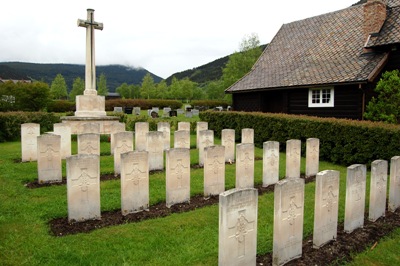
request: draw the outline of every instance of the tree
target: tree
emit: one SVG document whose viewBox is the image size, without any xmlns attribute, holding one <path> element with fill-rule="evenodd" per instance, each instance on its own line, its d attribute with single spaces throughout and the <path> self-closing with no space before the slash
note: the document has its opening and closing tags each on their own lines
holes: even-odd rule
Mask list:
<svg viewBox="0 0 400 266">
<path fill-rule="evenodd" d="M 383 121 L 389 123 L 400 123 L 400 71 L 398 70 L 388 71 L 382 74 L 382 76 L 377 85 L 374 91 L 377 93 L 377 98 L 373 97 L 366 107 L 366 111 L 364 115 L 364 119 L 375 121 Z"/>
<path fill-rule="evenodd" d="M 163 80 L 157 84 L 156 87 L 156 98 L 166 99 L 165 98 L 167 97 L 168 87 L 168 86 L 165 80 Z"/>
<path fill-rule="evenodd" d="M 123 83 L 118 87 L 116 88 L 116 92 L 118 92 L 122 98 L 127 99 L 133 98 L 133 86 L 131 85 L 126 84 L 128 83 Z"/>
<path fill-rule="evenodd" d="M 212 81 L 208 83 L 206 87 L 206 91 L 208 99 L 218 100 L 222 100 L 225 96 L 224 90 L 225 90 L 222 80 L 218 80 L 216 81 Z"/>
<path fill-rule="evenodd" d="M 50 89 L 51 97 L 54 99 L 62 99 L 67 97 L 67 86 L 64 78 L 61 74 L 57 74 L 51 85 Z"/>
<path fill-rule="evenodd" d="M 181 92 L 181 97 L 182 99 L 186 99 L 188 101 L 192 99 L 193 95 L 193 90 L 197 87 L 197 83 L 196 83 L 192 81 L 187 77 L 182 80 L 179 81 L 179 84 L 181 88 L 180 90 Z"/>
<path fill-rule="evenodd" d="M 155 90 L 156 86 L 152 77 L 150 73 L 147 73 L 144 77 L 142 81 L 141 87 L 140 94 L 142 98 L 149 99 L 155 97 Z"/>
<path fill-rule="evenodd" d="M 247 73 L 249 72 L 256 61 L 261 55 L 262 51 L 259 40 L 258 35 L 253 33 L 249 36 L 244 37 L 240 45 L 240 51 L 233 54 L 229 57 L 229 60 L 223 70 L 222 81 L 223 79 L 223 86 L 225 89 L 229 87 L 234 83 L 241 78 Z"/>
<path fill-rule="evenodd" d="M 84 91 L 85 84 L 83 80 L 79 77 L 78 77 L 74 79 L 73 83 L 72 88 L 69 94 L 69 99 L 75 101 L 77 95 L 83 95 Z"/>
<path fill-rule="evenodd" d="M 107 82 L 106 77 L 104 73 L 102 73 L 98 79 L 98 95 L 107 96 L 108 92 Z"/>
</svg>

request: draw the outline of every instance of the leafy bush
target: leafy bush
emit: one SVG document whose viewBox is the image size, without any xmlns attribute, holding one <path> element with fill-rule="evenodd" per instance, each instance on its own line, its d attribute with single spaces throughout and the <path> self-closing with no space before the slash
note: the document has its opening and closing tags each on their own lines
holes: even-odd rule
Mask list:
<svg viewBox="0 0 400 266">
<path fill-rule="evenodd" d="M 160 108 L 169 107 L 173 109 L 177 109 L 181 107 L 182 105 L 181 101 L 171 100 L 149 99 L 113 99 L 111 100 L 106 100 L 105 107 L 107 112 L 108 111 L 113 111 L 115 106 L 116 107 L 141 107 L 141 109 L 150 109 L 153 107 L 158 107 Z"/>
<path fill-rule="evenodd" d="M 41 133 L 47 132 L 53 130 L 53 123 L 60 123 L 60 117 L 52 113 L 42 112 L 8 112 L 4 113 L 0 113 L 0 142 L 19 140 L 21 135 L 20 136 L 21 128 L 21 124 L 26 123 L 36 123 L 40 124 L 40 129 Z"/>
<path fill-rule="evenodd" d="M 305 143 L 307 138 L 320 138 L 320 159 L 343 165 L 350 165 L 356 163 L 364 163 L 368 164 L 374 160 L 379 159 L 390 160 L 392 156 L 400 155 L 400 127 L 393 125 L 378 122 L 360 121 L 330 118 L 322 118 L 281 114 L 257 113 L 233 112 L 220 112 L 208 111 L 200 113 L 200 120 L 209 122 L 209 128 L 214 130 L 216 135 L 220 137 L 222 129 L 235 129 L 236 140 L 240 142 L 241 128 L 254 128 L 254 144 L 262 148 L 263 142 L 271 140 L 280 142 L 282 151 L 285 150 L 286 141 L 290 139 L 298 139 L 302 141 L 302 147 L 303 155 L 305 152 Z"/>
<path fill-rule="evenodd" d="M 47 111 L 50 112 L 62 113 L 71 112 L 75 111 L 76 107 L 76 104 L 73 102 L 65 100 L 54 100 L 50 102 L 49 102 L 47 106 Z"/>
</svg>

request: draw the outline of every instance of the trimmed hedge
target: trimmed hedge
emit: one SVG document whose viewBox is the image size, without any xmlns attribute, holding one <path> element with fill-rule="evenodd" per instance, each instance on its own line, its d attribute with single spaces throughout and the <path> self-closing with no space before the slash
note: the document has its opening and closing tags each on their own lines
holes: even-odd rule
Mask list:
<svg viewBox="0 0 400 266">
<path fill-rule="evenodd" d="M 302 149 L 304 155 L 306 138 L 316 138 L 320 139 L 320 159 L 343 165 L 349 165 L 357 163 L 364 164 L 370 164 L 373 160 L 380 159 L 390 160 L 393 156 L 400 155 L 400 126 L 387 124 L 378 122 L 360 121 L 330 118 L 321 118 L 306 116 L 301 116 L 282 114 L 258 113 L 236 112 L 220 112 L 208 111 L 200 113 L 200 120 L 209 122 L 209 128 L 214 130 L 216 135 L 220 137 L 222 129 L 235 129 L 235 136 L 237 141 L 240 141 L 242 128 L 254 128 L 254 141 L 256 146 L 262 147 L 264 141 L 280 141 L 281 151 L 285 150 L 286 141 L 290 139 L 300 139 L 302 142 Z"/>
<path fill-rule="evenodd" d="M 2 112 L 0 115 L 0 142 L 20 140 L 21 134 L 21 124 L 26 123 L 36 123 L 40 124 L 40 132 L 42 133 L 54 130 L 53 129 L 53 123 L 60 123 L 60 117 L 52 113 L 42 112 Z"/>
<path fill-rule="evenodd" d="M 141 109 L 150 109 L 153 107 L 158 107 L 160 108 L 169 107 L 172 109 L 176 109 L 180 108 L 183 104 L 179 101 L 173 100 L 147 99 L 113 99 L 111 100 L 106 100 L 105 105 L 106 112 L 107 111 L 113 111 L 115 106 L 116 107 L 141 107 Z"/>
<path fill-rule="evenodd" d="M 76 108 L 76 103 L 71 101 L 63 100 L 54 100 L 50 102 L 49 102 L 47 106 L 47 110 L 48 112 L 63 113 L 70 112 L 74 112 Z"/>
<path fill-rule="evenodd" d="M 210 108 L 214 108 L 218 106 L 221 106 L 225 108 L 230 105 L 228 102 L 219 100 L 193 100 L 189 103 L 193 106 L 206 106 Z"/>
</svg>

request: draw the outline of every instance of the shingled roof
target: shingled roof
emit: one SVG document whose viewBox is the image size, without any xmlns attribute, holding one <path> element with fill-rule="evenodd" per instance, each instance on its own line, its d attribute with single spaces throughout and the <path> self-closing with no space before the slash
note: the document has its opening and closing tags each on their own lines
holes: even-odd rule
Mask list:
<svg viewBox="0 0 400 266">
<path fill-rule="evenodd" d="M 386 54 L 382 52 L 366 52 L 364 48 L 366 42 L 363 30 L 364 23 L 363 10 L 363 5 L 357 5 L 338 11 L 290 23 L 284 24 L 264 51 L 250 72 L 226 90 L 227 93 L 243 92 L 255 90 L 265 90 L 304 87 L 313 87 L 345 83 L 357 83 L 366 82 L 371 74 L 386 58 Z M 376 37 L 371 37 L 368 43 L 369 47 L 384 45 L 391 43 L 396 43 L 400 42 L 399 25 L 399 0 L 389 0 L 388 5 L 389 10 L 387 19 L 380 32 Z"/>
</svg>

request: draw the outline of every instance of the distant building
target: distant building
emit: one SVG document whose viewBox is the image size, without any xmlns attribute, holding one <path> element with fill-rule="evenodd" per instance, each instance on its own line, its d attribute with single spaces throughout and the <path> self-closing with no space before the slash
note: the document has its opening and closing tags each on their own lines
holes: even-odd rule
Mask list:
<svg viewBox="0 0 400 266">
<path fill-rule="evenodd" d="M 121 97 L 119 93 L 115 92 L 108 92 L 105 98 L 106 100 L 111 99 L 120 99 Z"/>
<path fill-rule="evenodd" d="M 0 77 L 0 84 L 3 83 L 10 82 L 10 81 L 14 83 L 14 84 L 19 82 L 24 83 L 32 83 L 32 80 L 28 79 L 29 80 L 24 80 L 8 79 L 4 79 Z"/>
</svg>

